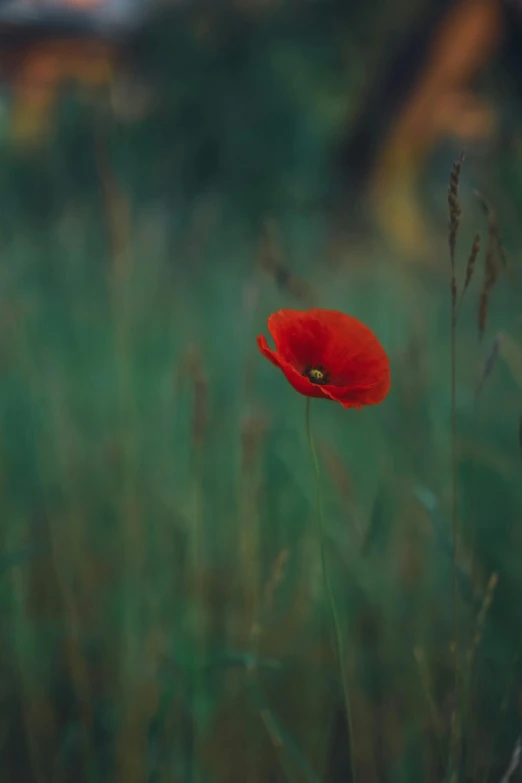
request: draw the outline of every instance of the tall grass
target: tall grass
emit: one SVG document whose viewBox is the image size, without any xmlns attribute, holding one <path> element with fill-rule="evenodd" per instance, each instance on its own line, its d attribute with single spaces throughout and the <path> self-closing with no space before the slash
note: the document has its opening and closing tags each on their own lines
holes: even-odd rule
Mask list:
<svg viewBox="0 0 522 783">
<path fill-rule="evenodd" d="M 453 714 L 451 397 L 445 226 L 434 224 L 432 267 L 406 270 L 380 246 L 329 268 L 321 259 L 327 238 L 318 219 L 299 214 L 278 222 L 282 252 L 278 264 L 259 263 L 258 237 L 234 229 L 218 213 L 195 215 L 188 228 L 173 235 L 167 216 L 133 200 L 111 172 L 109 158 L 98 157 L 105 224 L 90 211 L 66 204 L 44 231 L 19 222 L 1 257 L 0 484 L 3 518 L 0 541 L 2 779 L 16 781 L 167 782 L 349 781 L 342 699 L 325 604 L 302 404 L 256 354 L 255 337 L 264 329 L 267 315 L 281 306 L 306 307 L 310 293 L 321 306 L 333 306 L 362 318 L 377 333 L 392 357 L 393 391 L 379 408 L 344 412 L 328 403 L 316 405 L 314 431 L 322 468 L 327 536 L 332 544 L 331 579 L 345 644 L 350 688 L 355 764 L 360 782 L 443 781 Z M 478 296 L 472 280 L 460 313 L 454 400 L 460 554 L 454 565 L 462 655 L 471 655 L 459 781 L 497 782 L 508 769 L 520 733 L 520 356 L 516 294 L 499 281 L 488 330 L 512 335 L 511 354 L 502 351 L 474 406 L 476 380 L 487 354 L 487 331 L 482 349 L 475 326 Z M 465 209 L 461 231 L 477 231 Z"/>
</svg>

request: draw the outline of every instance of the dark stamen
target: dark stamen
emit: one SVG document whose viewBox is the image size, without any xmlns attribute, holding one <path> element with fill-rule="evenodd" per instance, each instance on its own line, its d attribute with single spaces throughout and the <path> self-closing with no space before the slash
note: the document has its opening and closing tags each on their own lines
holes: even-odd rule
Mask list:
<svg viewBox="0 0 522 783">
<path fill-rule="evenodd" d="M 324 366 L 320 365 L 315 367 L 309 366 L 306 367 L 303 375 L 307 377 L 312 383 L 324 385 L 329 383 L 330 377 L 330 373 L 326 372 Z"/>
</svg>

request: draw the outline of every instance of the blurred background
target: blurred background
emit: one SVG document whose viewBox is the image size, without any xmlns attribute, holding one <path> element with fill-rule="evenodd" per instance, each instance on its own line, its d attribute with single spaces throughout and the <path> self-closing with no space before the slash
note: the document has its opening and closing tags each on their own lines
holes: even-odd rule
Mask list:
<svg viewBox="0 0 522 783">
<path fill-rule="evenodd" d="M 207 0 L 3 0 L 0 4 L 0 629 L 0 751 L 2 783 L 505 783 L 522 781 L 522 355 L 520 269 L 522 190 L 522 4 L 517 0 Z M 391 356 L 393 390 L 382 405 L 359 412 L 321 401 L 312 404 L 328 536 L 328 562 L 342 624 L 352 708 L 352 754 L 321 571 L 312 467 L 305 433 L 305 402 L 259 354 L 255 341 L 272 311 L 315 306 L 339 309 L 365 321 Z M 463 150 L 456 269 L 460 294 L 472 270 L 456 328 L 456 464 L 452 464 L 451 323 L 448 186 L 452 166 Z M 458 562 L 453 569 L 452 478 L 457 480 Z M 455 703 L 454 662 L 459 662 L 463 698 Z M 456 573 L 459 613 L 454 627 L 452 580 Z M 468 261 L 476 232 L 481 236 L 478 257 Z"/>
</svg>

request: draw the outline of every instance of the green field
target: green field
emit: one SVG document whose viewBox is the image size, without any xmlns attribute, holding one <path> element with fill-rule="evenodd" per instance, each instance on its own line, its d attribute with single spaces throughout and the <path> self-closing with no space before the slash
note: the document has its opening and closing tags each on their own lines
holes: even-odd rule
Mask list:
<svg viewBox="0 0 522 783">
<path fill-rule="evenodd" d="M 109 141 L 95 135 L 90 115 L 64 112 L 55 144 L 31 161 L 16 161 L 5 151 L 0 226 L 0 488 L 3 520 L 0 530 L 0 780 L 4 783 L 352 783 L 501 783 L 521 737 L 522 469 L 520 419 L 522 412 L 522 344 L 516 211 L 522 177 L 515 154 L 495 161 L 494 176 L 476 160 L 463 167 L 457 268 L 461 287 L 474 232 L 482 235 L 482 248 L 459 317 L 456 334 L 455 453 L 452 461 L 451 324 L 447 191 L 453 153 L 427 171 L 429 254 L 417 263 L 406 262 L 381 236 L 349 237 L 333 244 L 331 224 L 313 207 L 295 202 L 292 189 L 317 197 L 336 120 L 325 103 L 313 109 L 325 124 L 304 128 L 294 167 L 274 129 L 275 158 L 265 171 L 248 138 L 227 139 L 217 156 L 238 155 L 236 180 L 230 161 L 215 174 L 220 187 L 197 188 L 197 165 L 183 133 L 171 160 L 153 152 L 162 130 L 112 128 Z M 349 758 L 344 702 L 318 542 L 314 474 L 305 431 L 305 401 L 259 353 L 255 342 L 271 313 L 282 308 L 306 309 L 313 303 L 361 318 L 376 333 L 391 358 L 392 390 L 383 404 L 357 411 L 317 399 L 312 404 L 313 430 L 319 456 L 329 572 L 341 624 L 352 719 L 353 758 Z M 487 329 L 479 341 L 478 312 L 488 255 L 499 277 L 489 296 Z M 499 215 L 489 226 L 473 191 L 479 186 Z M 184 156 L 192 163 L 187 178 L 171 179 Z M 508 274 L 501 263 L 496 231 L 505 239 Z M 242 165 L 252 152 L 251 183 Z M 457 489 L 456 516 L 452 511 L 453 478 Z M 289 123 L 276 114 L 271 129 Z"/>
</svg>

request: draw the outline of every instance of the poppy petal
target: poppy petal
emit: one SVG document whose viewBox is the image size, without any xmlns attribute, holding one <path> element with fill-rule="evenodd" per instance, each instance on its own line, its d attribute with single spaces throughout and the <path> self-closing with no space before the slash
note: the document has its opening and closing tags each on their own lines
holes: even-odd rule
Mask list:
<svg viewBox="0 0 522 783">
<path fill-rule="evenodd" d="M 317 311 L 311 311 L 316 318 L 322 312 L 322 319 L 329 328 L 329 339 L 324 348 L 322 364 L 330 371 L 330 384 L 340 386 L 372 386 L 384 376 L 389 375 L 389 363 L 387 355 L 374 334 L 368 327 L 357 319 L 342 313 L 334 311 Z"/>
<path fill-rule="evenodd" d="M 389 374 L 380 381 L 372 386 L 348 387 L 343 387 L 331 385 L 323 387 L 325 392 L 331 399 L 340 403 L 346 408 L 354 407 L 359 408 L 363 406 L 379 404 L 387 395 L 391 386 Z"/>
<path fill-rule="evenodd" d="M 276 351 L 271 350 L 263 335 L 258 338 L 259 349 L 274 365 L 280 368 L 294 388 L 303 395 L 330 399 L 338 402 L 346 408 L 377 404 L 383 400 L 390 388 L 390 367 L 387 355 L 372 331 L 357 319 L 337 311 L 314 308 L 308 311 L 280 310 L 269 317 L 268 326 L 275 343 Z M 307 376 L 307 368 L 317 368 L 325 373 L 328 382 L 324 385 L 311 382 Z"/>
<path fill-rule="evenodd" d="M 325 347 L 329 340 L 329 327 L 324 325 L 319 318 L 310 317 L 309 313 L 295 310 L 281 310 L 268 317 L 268 328 L 274 340 L 278 354 L 301 374 L 309 366 L 318 366 L 324 364 L 323 360 Z"/>
<path fill-rule="evenodd" d="M 328 395 L 325 392 L 323 387 L 317 384 L 313 384 L 307 377 L 302 375 L 288 362 L 269 347 L 264 335 L 260 335 L 257 339 L 258 346 L 262 354 L 270 361 L 282 371 L 293 388 L 304 396 L 322 398 L 328 399 Z"/>
<path fill-rule="evenodd" d="M 389 372 L 388 358 L 384 350 L 371 330 L 357 319 L 337 311 L 314 308 L 308 311 L 284 310 L 276 312 L 268 318 L 268 326 L 274 340 L 278 354 L 301 374 L 309 366 L 324 366 L 330 375 L 330 384 L 342 386 L 361 385 L 372 385 L 383 375 Z"/>
</svg>

